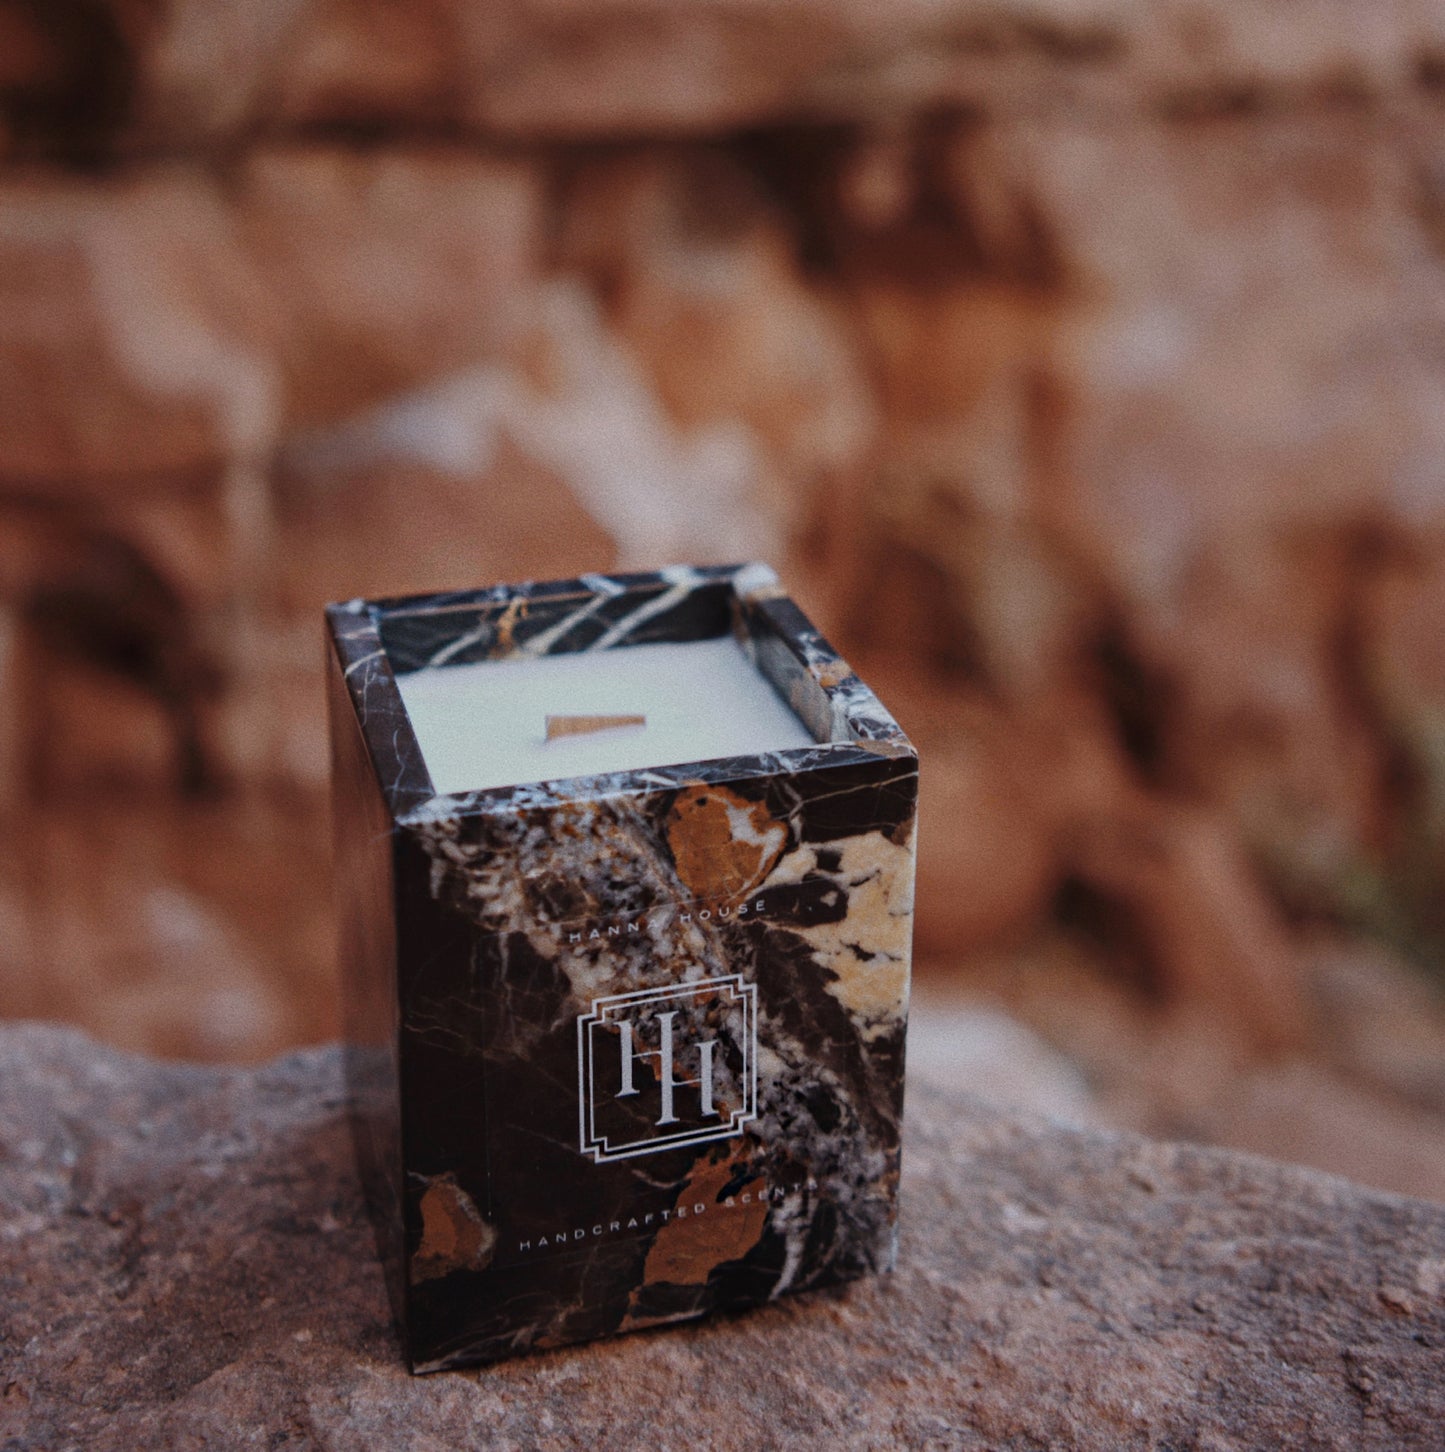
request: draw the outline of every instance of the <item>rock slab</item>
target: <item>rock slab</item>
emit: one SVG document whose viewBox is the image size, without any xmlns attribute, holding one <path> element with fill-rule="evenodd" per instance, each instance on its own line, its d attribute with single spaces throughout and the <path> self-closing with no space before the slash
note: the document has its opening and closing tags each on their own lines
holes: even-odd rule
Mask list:
<svg viewBox="0 0 1445 1452">
<path fill-rule="evenodd" d="M 894 1275 L 732 1318 L 513 1361 L 480 1372 L 412 1379 L 403 1369 L 353 1172 L 336 1049 L 307 1050 L 254 1070 L 153 1063 L 104 1049 L 71 1029 L 10 1024 L 0 1039 L 0 1448 L 21 1449 L 608 1447 L 1233 1448 L 1436 1448 L 1445 1419 L 1445 1210 L 1255 1158 L 1079 1130 L 1005 1114 L 917 1083 L 910 1086 L 901 1267 Z"/>
</svg>

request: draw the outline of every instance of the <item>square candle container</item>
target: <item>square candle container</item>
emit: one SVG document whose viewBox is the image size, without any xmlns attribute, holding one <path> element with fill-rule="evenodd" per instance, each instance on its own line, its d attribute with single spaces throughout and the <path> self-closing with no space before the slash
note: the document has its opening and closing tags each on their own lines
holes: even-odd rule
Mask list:
<svg viewBox="0 0 1445 1452">
<path fill-rule="evenodd" d="M 747 1306 L 890 1267 L 895 1256 L 905 1033 L 910 971 L 918 757 L 896 722 L 759 564 L 503 586 L 463 593 L 339 604 L 327 609 L 330 720 L 348 1078 L 361 1170 L 411 1368 L 432 1371 Z M 647 723 L 543 741 L 543 714 L 646 714 Z"/>
</svg>

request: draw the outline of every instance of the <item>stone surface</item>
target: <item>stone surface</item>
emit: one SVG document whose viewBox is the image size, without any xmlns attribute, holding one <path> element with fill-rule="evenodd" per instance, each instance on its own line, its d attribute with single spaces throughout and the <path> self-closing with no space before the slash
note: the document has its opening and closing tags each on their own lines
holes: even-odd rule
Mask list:
<svg viewBox="0 0 1445 1452">
<path fill-rule="evenodd" d="M 528 320 L 529 289 L 540 254 L 541 175 L 536 167 L 442 147 L 395 147 L 339 154 L 334 147 L 311 146 L 251 155 L 236 188 L 233 222 L 284 320 L 279 357 L 289 424 L 332 423 L 489 358 Z"/>
<path fill-rule="evenodd" d="M 731 128 L 798 116 L 871 121 L 903 111 L 955 106 L 1026 111 L 1066 104 L 1193 113 L 1249 107 L 1283 97 L 1307 104 L 1385 95 L 1435 63 L 1445 47 L 1445 24 L 1431 6 L 1387 0 L 1363 9 L 1322 0 L 1282 7 L 1276 0 L 1197 6 L 1178 0 L 1144 7 L 1107 0 L 909 0 L 881 10 L 869 0 L 706 0 L 611 0 L 582 7 L 574 0 L 497 4 L 480 13 L 462 0 L 375 4 L 357 0 L 271 0 L 239 12 L 217 0 L 187 0 L 155 13 L 106 0 L 80 20 L 28 5 L 8 12 L 9 64 L 0 80 L 10 132 L 18 146 L 59 146 L 83 154 L 121 138 L 135 143 L 200 137 L 214 144 L 266 125 L 457 125 L 517 136 L 574 138 Z"/>
<path fill-rule="evenodd" d="M 274 358 L 279 323 L 272 301 L 237 242 L 221 186 L 189 168 L 166 165 L 135 175 L 82 182 L 62 174 L 0 177 L 1 326 L 6 340 L 0 359 L 0 477 L 31 495 L 109 494 L 122 481 L 142 485 L 158 476 L 192 487 L 231 457 L 262 452 L 276 433 L 281 402 Z"/>
<path fill-rule="evenodd" d="M 0 878 L 0 1002 L 6 1017 L 62 1017 L 121 1047 L 172 1057 L 229 1061 L 268 1056 L 296 1043 L 334 1037 L 340 1032 L 328 863 L 310 850 L 310 841 L 326 838 L 325 800 L 295 797 L 248 802 L 197 800 L 160 815 L 141 802 L 111 806 L 100 823 L 86 801 L 68 803 L 33 823 L 26 853 Z"/>
<path fill-rule="evenodd" d="M 0 329 L 0 478 L 41 496 L 110 495 L 118 486 L 153 494 L 157 475 L 183 490 L 235 460 L 266 460 L 293 431 L 335 422 L 495 355 L 528 318 L 528 287 L 537 259 L 539 173 L 518 163 L 426 146 L 357 154 L 302 147 L 259 152 L 232 178 L 186 163 L 161 164 L 96 182 L 64 176 L 0 176 Z"/>
<path fill-rule="evenodd" d="M 1131 988 L 1127 961 L 1077 930 L 1049 935 L 1012 952 L 978 956 L 963 969 L 924 964 L 919 973 L 957 1013 L 969 1002 L 1003 1010 L 1062 1054 L 1090 1088 L 1089 1121 L 1166 1138 L 1244 1149 L 1305 1164 L 1386 1190 L 1445 1202 L 1445 1002 L 1429 980 L 1369 942 L 1331 934 L 1306 936 L 1299 949 L 1313 1036 L 1295 1047 L 1262 1054 L 1239 1018 Z M 966 1057 L 960 1056 L 958 1084 L 971 1090 Z"/>
<path fill-rule="evenodd" d="M 969 1447 L 1435 1448 L 1445 1409 L 1445 1211 L 1251 1158 L 1063 1128 L 913 1084 L 909 1108 L 902 1257 L 896 1274 L 732 1318 L 417 1380 L 403 1370 L 351 1163 L 336 1050 L 309 1050 L 259 1069 L 226 1071 L 132 1059 L 52 1026 L 18 1025 L 0 1030 L 7 1079 L 0 1105 L 0 1329 L 0 1431 L 11 1449 L 360 1446 L 624 1447 L 673 1444 L 682 1415 L 693 1443 L 727 1449 L 767 1445 Z"/>
<path fill-rule="evenodd" d="M 999 1008 L 965 1000 L 945 992 L 926 980 L 915 980 L 911 990 L 907 1048 L 909 1078 L 980 1099 L 991 1106 L 1079 1126 L 1104 1124 L 1087 1079 L 1076 1064 Z"/>
</svg>

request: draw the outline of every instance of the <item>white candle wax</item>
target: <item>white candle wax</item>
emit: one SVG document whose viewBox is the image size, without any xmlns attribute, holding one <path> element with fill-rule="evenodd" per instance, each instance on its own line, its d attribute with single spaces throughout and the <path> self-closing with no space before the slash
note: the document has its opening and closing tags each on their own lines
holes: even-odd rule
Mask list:
<svg viewBox="0 0 1445 1452">
<path fill-rule="evenodd" d="M 490 661 L 425 670 L 398 677 L 398 685 L 435 789 L 444 794 L 758 753 L 814 745 L 813 737 L 730 635 L 703 641 L 647 644 L 590 652 Z M 645 715 L 646 723 L 545 740 L 548 715 Z"/>
</svg>

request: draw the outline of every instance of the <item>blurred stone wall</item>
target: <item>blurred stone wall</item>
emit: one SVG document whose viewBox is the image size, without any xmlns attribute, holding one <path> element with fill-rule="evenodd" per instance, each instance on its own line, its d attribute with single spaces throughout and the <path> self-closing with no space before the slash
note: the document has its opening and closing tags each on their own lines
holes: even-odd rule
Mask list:
<svg viewBox="0 0 1445 1452">
<path fill-rule="evenodd" d="M 240 1058 L 333 1033 L 318 609 L 325 600 L 674 561 L 767 557 L 916 735 L 926 755 L 918 928 L 921 970 L 954 975 L 1032 954 L 1028 994 L 1096 972 L 1150 1031 L 1106 1036 L 1109 1053 L 1179 1061 L 1170 1024 L 1249 1056 L 1311 1051 L 1375 1076 L 1398 1102 L 1445 1109 L 1439 1073 L 1347 1030 L 1378 984 L 1440 961 L 1445 907 L 1445 9 L 1407 0 L 951 0 L 543 0 L 74 1 L 0 3 L 0 803 L 7 840 L 0 903 L 0 1012 L 69 1017 L 128 1047 Z M 1063 987 L 1036 1016 L 1065 1040 L 1078 1024 Z M 1405 988 L 1379 1023 L 1419 1021 Z"/>
</svg>

